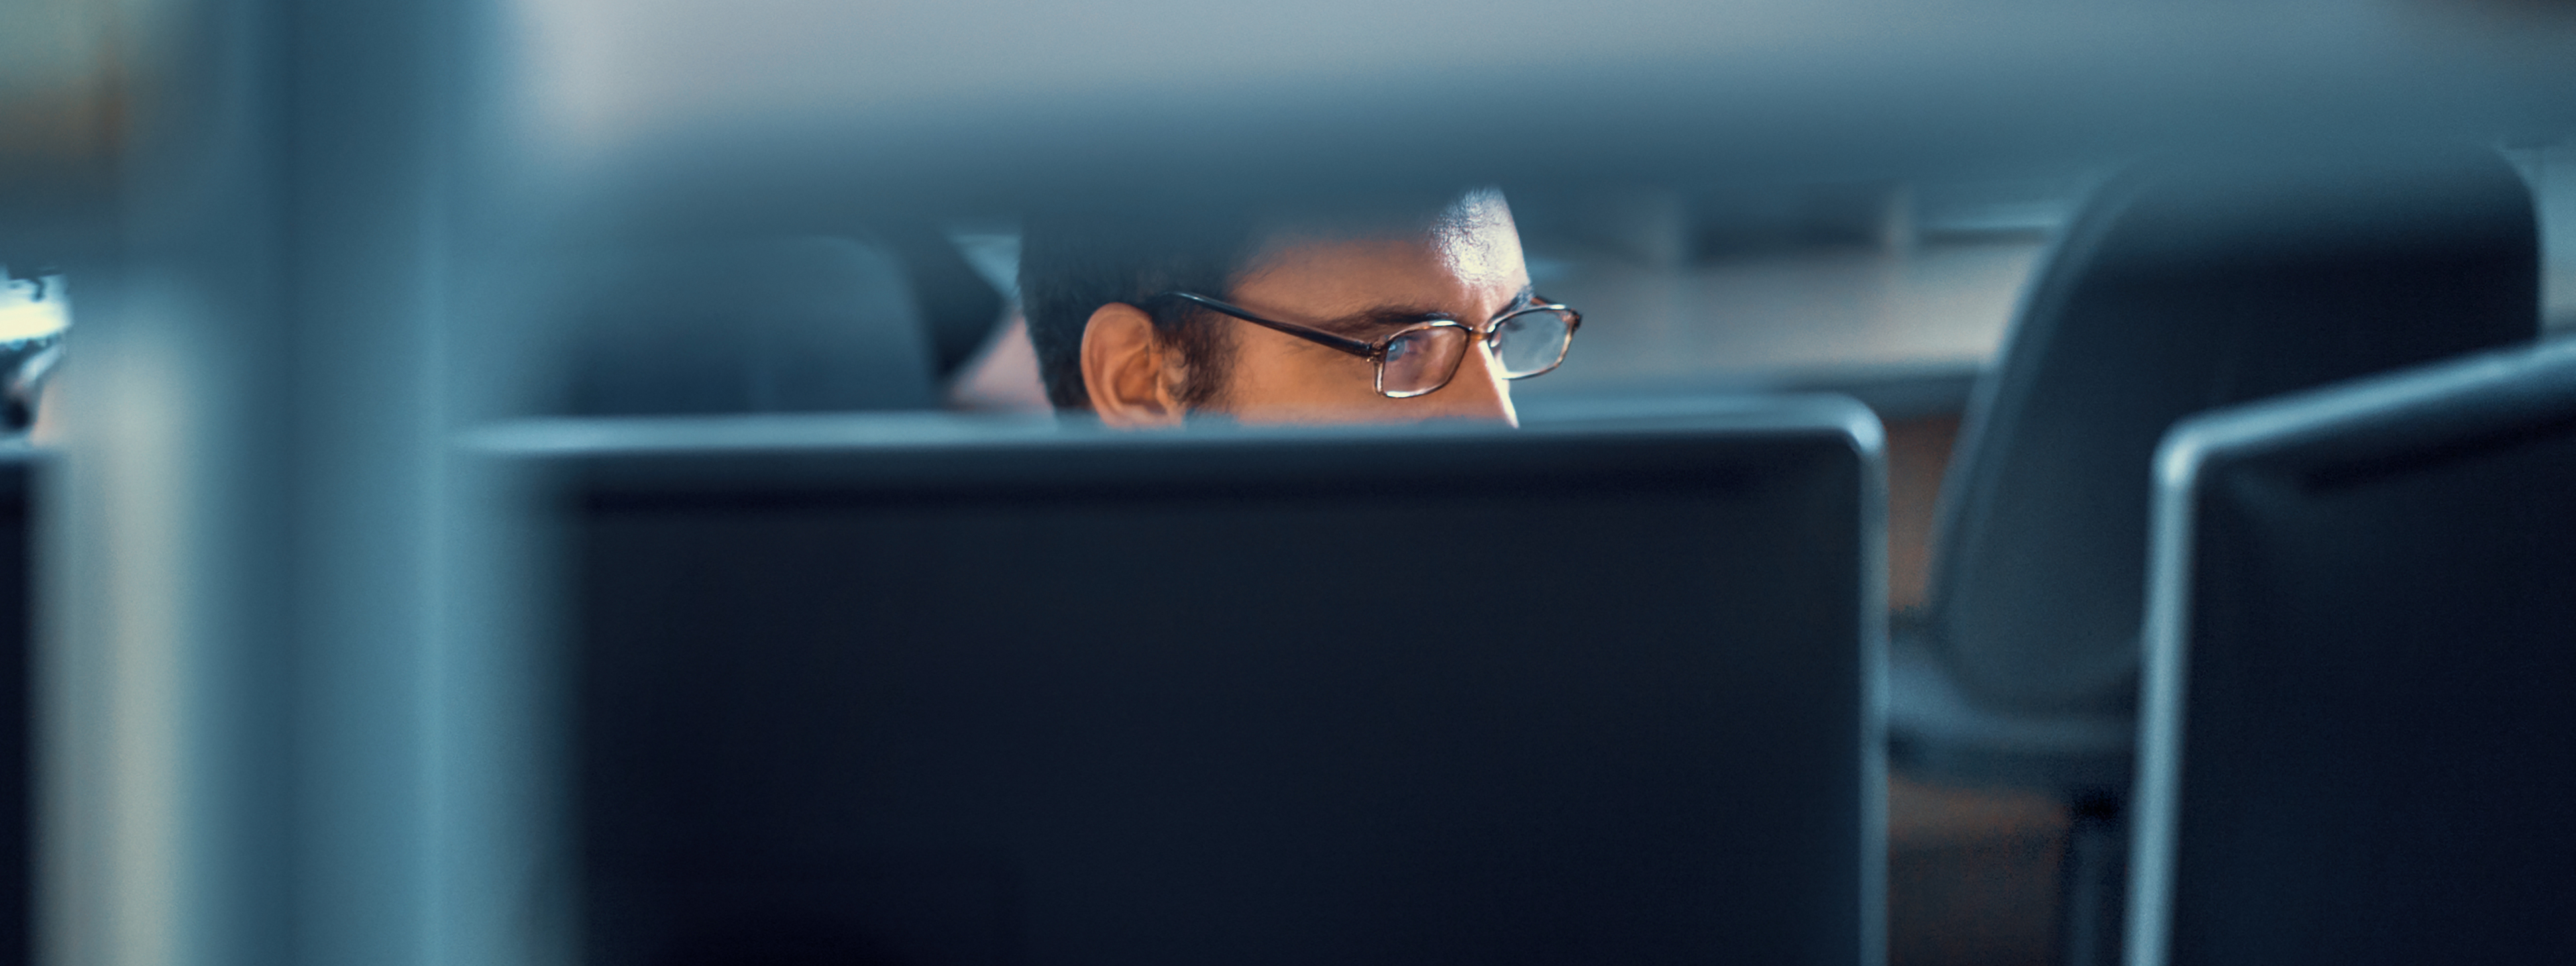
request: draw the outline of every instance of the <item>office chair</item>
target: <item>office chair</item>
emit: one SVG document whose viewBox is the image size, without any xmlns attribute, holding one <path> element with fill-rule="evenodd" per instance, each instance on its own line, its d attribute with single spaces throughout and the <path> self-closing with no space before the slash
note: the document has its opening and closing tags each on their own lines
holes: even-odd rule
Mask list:
<svg viewBox="0 0 2576 966">
<path fill-rule="evenodd" d="M 984 344 L 1001 321 L 1011 296 L 983 278 L 953 242 L 933 224 L 915 220 L 877 224 L 871 234 L 899 261 L 920 312 L 940 381 L 954 377 Z"/>
<path fill-rule="evenodd" d="M 934 349 L 906 267 L 886 246 L 841 238 L 813 237 L 688 242 L 614 252 L 585 269 L 576 283 L 568 398 L 555 408 L 575 415 L 685 415 L 935 408 Z"/>
<path fill-rule="evenodd" d="M 2134 764 L 2136 686 L 2144 589 L 2150 456 L 2174 421 L 2202 410 L 2531 339 L 2538 331 L 2537 232 L 2529 190 L 2502 158 L 2480 151 L 2327 165 L 2177 161 L 2140 165 L 2103 185 L 2067 229 L 2026 293 L 1999 364 L 1978 386 L 1942 493 L 1927 605 L 1897 625 L 1891 655 L 1890 753 L 1897 768 L 1937 782 L 2034 788 L 2062 796 L 2074 806 L 2063 925 L 2069 963 L 2101 963 L 2111 950 L 2121 864 L 2120 804 Z"/>
</svg>

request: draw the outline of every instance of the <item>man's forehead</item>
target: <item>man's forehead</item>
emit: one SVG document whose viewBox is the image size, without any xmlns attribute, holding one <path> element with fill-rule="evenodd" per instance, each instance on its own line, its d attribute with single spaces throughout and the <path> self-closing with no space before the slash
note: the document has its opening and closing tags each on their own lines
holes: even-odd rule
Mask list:
<svg viewBox="0 0 2576 966">
<path fill-rule="evenodd" d="M 1296 292 L 1300 300 L 1319 307 L 1324 304 L 1353 309 L 1405 305 L 1461 311 L 1465 308 L 1445 304 L 1452 298 L 1506 297 L 1527 283 L 1515 241 L 1427 230 L 1407 238 L 1326 239 L 1307 237 L 1280 239 L 1255 261 L 1242 282 L 1265 289 Z"/>
<path fill-rule="evenodd" d="M 1272 207 L 1253 220 L 1254 235 L 1270 244 L 1307 244 L 1330 241 L 1420 239 L 1510 228 L 1510 212 L 1499 190 L 1480 189 L 1462 194 L 1393 196 L 1367 198 L 1309 199 L 1295 204 Z"/>
<path fill-rule="evenodd" d="M 1431 237 L 1436 250 L 1453 273 L 1470 284 L 1517 286 L 1525 271 L 1524 259 L 1510 212 L 1499 192 L 1488 190 L 1469 194 L 1458 201 L 1434 227 Z"/>
<path fill-rule="evenodd" d="M 1308 211 L 1295 218 L 1274 220 L 1263 233 L 1252 262 L 1255 275 L 1287 266 L 1318 267 L 1337 262 L 1344 267 L 1376 260 L 1423 262 L 1474 286 L 1518 286 L 1524 272 L 1522 252 L 1509 209 L 1498 191 L 1484 190 L 1454 197 L 1438 208 L 1423 205 Z"/>
</svg>

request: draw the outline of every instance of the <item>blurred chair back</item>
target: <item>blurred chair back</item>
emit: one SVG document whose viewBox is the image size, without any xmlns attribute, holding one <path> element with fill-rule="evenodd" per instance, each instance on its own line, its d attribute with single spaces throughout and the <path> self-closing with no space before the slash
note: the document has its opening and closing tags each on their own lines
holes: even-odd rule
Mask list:
<svg viewBox="0 0 2576 966">
<path fill-rule="evenodd" d="M 577 296 L 569 394 L 560 409 L 578 415 L 660 415 L 920 409 L 936 407 L 934 360 L 927 329 L 902 263 L 880 246 L 844 239 L 819 237 L 701 242 L 625 252 L 591 275 Z"/>
<path fill-rule="evenodd" d="M 2172 422 L 2196 411 L 2534 338 L 2539 324 L 2537 234 L 2530 192 L 2501 157 L 2478 154 L 2348 169 L 2175 165 L 2141 167 L 2106 185 L 2071 225 L 2028 292 L 2000 363 L 1974 397 L 1942 499 L 1927 616 L 1930 645 L 1966 697 L 1989 708 L 2028 713 L 2127 712 L 2133 705 L 2143 587 L 2150 455 Z"/>
<path fill-rule="evenodd" d="M 2568 912 L 2576 907 L 2576 826 L 2566 815 L 2576 796 L 2576 700 L 2576 363 L 2576 344 L 2495 354 L 2195 419 L 2177 428 L 2162 455 L 2130 929 L 2132 965 L 2550 962 L 2566 957 Z"/>
</svg>

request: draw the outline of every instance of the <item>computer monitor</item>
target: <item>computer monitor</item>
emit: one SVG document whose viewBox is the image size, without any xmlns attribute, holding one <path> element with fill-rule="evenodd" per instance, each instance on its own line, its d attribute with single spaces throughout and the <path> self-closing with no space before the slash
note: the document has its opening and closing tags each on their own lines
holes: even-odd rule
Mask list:
<svg viewBox="0 0 2576 966">
<path fill-rule="evenodd" d="M 586 962 L 608 966 L 704 964 L 1873 963 L 1880 957 L 1882 795 L 1873 668 L 1882 619 L 1877 424 L 1856 403 L 1830 398 L 1749 403 L 1621 420 L 1597 411 L 1516 432 L 1472 427 L 1123 435 L 889 416 L 557 423 L 523 427 L 511 445 L 554 481 L 569 579 L 575 820 Z"/>
<path fill-rule="evenodd" d="M 2576 344 L 2561 343 L 2526 352 L 2488 355 L 2199 418 L 2175 429 L 2161 455 L 2128 952 L 2130 964 L 2536 962 L 2566 956 L 2568 911 L 2576 908 L 2576 827 L 2566 813 L 2576 794 L 2576 552 Z"/>
<path fill-rule="evenodd" d="M 33 920 L 32 781 L 30 673 L 33 582 L 31 492 L 41 453 L 19 442 L 0 444 L 0 871 L 0 944 L 0 966 L 15 966 L 33 961 Z"/>
</svg>

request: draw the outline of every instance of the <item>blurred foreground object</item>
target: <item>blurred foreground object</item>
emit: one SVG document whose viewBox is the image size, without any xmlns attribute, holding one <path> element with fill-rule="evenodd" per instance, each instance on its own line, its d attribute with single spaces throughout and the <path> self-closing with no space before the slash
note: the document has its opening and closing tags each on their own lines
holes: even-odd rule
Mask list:
<svg viewBox="0 0 2576 966">
<path fill-rule="evenodd" d="M 1222 182 L 1300 190 L 1448 181 L 1670 183 L 1743 172 L 1860 181 L 1912 163 L 2122 157 L 2187 145 L 2367 152 L 2394 140 L 2474 140 L 2576 129 L 2574 17 L 2465 4 L 2262 2 L 2216 6 L 2083 5 L 2040 8 L 1989 0 L 1932 3 L 1648 0 L 1606 9 L 1545 4 L 1346 0 L 1213 11 L 1165 0 L 1114 5 L 976 3 L 890 8 L 801 0 L 631 5 L 594 0 L 527 0 L 530 139 L 567 179 L 558 185 L 630 216 L 811 221 L 867 211 L 997 213 L 1104 189 L 1184 198 Z M 1420 55 L 1427 36 L 1498 66 L 1471 73 Z M 1529 144 L 1484 151 L 1404 150 L 1393 145 L 1488 144 L 1500 131 L 1528 132 Z M 1102 57 L 1151 36 L 1155 58 Z"/>
</svg>

